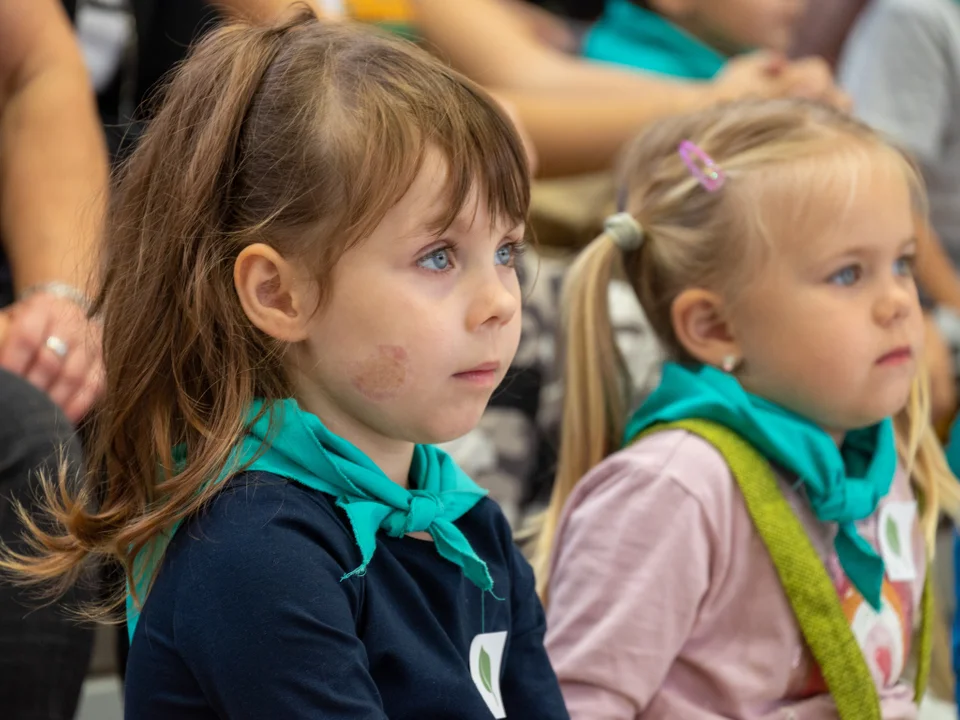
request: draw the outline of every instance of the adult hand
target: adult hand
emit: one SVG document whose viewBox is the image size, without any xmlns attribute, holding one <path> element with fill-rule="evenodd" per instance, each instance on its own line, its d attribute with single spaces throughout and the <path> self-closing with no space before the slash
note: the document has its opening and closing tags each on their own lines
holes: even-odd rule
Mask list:
<svg viewBox="0 0 960 720">
<path fill-rule="evenodd" d="M 64 412 L 70 421 L 75 423 L 82 419 L 102 393 L 104 384 L 101 344 L 102 338 L 100 325 L 88 318 L 85 310 L 71 300 L 49 293 L 39 292 L 6 308 L 2 313 L 9 322 L 4 336 L 0 340 L 0 367 L 20 376 L 47 394 Z"/>
<path fill-rule="evenodd" d="M 711 102 L 727 101 L 750 96 L 769 98 L 784 97 L 801 97 L 825 102 L 846 110 L 850 108 L 850 100 L 836 85 L 831 71 L 827 63 L 817 56 L 791 62 L 781 55 L 768 52 L 758 52 L 730 59 L 711 86 L 709 96 Z"/>
<path fill-rule="evenodd" d="M 723 69 L 709 86 L 708 96 L 710 104 L 734 100 L 751 96 L 774 97 L 781 93 L 783 85 L 780 76 L 789 63 L 783 54 L 763 51 L 731 58 L 725 65 Z"/>
<path fill-rule="evenodd" d="M 833 73 L 826 61 L 819 57 L 808 57 L 791 63 L 783 69 L 780 75 L 785 94 L 789 96 L 807 98 L 831 104 L 843 110 L 849 111 L 852 106 L 851 98 L 836 85 Z"/>
</svg>

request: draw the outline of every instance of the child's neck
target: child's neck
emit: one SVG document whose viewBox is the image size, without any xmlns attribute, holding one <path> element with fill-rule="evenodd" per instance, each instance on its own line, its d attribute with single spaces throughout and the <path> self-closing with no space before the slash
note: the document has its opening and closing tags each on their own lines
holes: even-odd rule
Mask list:
<svg viewBox="0 0 960 720">
<path fill-rule="evenodd" d="M 346 413 L 322 393 L 317 391 L 297 392 L 297 402 L 302 409 L 319 417 L 329 431 L 353 444 L 377 465 L 391 481 L 405 488 L 409 487 L 409 476 L 412 462 L 414 447 L 413 443 L 383 436 L 357 419 Z"/>
</svg>

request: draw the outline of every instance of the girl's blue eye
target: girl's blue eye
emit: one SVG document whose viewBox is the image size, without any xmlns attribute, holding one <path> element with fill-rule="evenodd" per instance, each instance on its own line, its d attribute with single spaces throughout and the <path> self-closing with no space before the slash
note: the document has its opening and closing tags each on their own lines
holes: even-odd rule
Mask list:
<svg viewBox="0 0 960 720">
<path fill-rule="evenodd" d="M 856 265 L 852 265 L 841 269 L 829 278 L 830 283 L 842 286 L 850 286 L 856 283 L 862 276 L 862 270 L 860 266 Z"/>
<path fill-rule="evenodd" d="M 513 242 L 509 242 L 497 248 L 495 255 L 496 264 L 510 267 L 514 267 L 518 258 L 522 253 L 524 248 L 522 243 Z"/>
<path fill-rule="evenodd" d="M 442 248 L 432 252 L 418 261 L 418 265 L 428 270 L 440 272 L 448 270 L 451 265 L 450 248 Z"/>
<path fill-rule="evenodd" d="M 908 277 L 914 276 L 915 257 L 911 255 L 905 255 L 895 260 L 894 270 L 897 275 Z"/>
</svg>

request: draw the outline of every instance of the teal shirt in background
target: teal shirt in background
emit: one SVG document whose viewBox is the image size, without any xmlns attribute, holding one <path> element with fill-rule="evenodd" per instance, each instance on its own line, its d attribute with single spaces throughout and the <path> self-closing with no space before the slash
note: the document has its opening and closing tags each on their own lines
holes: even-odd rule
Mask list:
<svg viewBox="0 0 960 720">
<path fill-rule="evenodd" d="M 657 14 L 640 7 L 627 0 L 607 0 L 604 13 L 587 34 L 583 50 L 584 57 L 594 60 L 628 66 L 668 76 L 693 80 L 710 80 L 722 69 L 727 60 L 725 56 Z"/>
</svg>

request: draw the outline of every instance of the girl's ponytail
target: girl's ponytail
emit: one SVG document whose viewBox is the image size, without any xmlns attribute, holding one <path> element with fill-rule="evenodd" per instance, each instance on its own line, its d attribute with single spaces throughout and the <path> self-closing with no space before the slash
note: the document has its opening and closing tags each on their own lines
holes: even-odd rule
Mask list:
<svg viewBox="0 0 960 720">
<path fill-rule="evenodd" d="M 924 535 L 928 556 L 932 558 L 936 547 L 936 535 L 942 513 L 950 517 L 955 524 L 960 523 L 960 486 L 950 469 L 930 419 L 929 377 L 925 368 L 921 367 L 913 383 L 907 405 L 897 416 L 894 424 L 899 455 L 921 495 L 921 512 L 919 521 Z"/>
<path fill-rule="evenodd" d="M 564 290 L 563 313 L 565 330 L 564 394 L 558 467 L 550 503 L 543 515 L 532 562 L 537 575 L 538 591 L 545 604 L 551 554 L 561 513 L 576 484 L 586 473 L 620 445 L 627 413 L 627 371 L 616 343 L 609 310 L 609 286 L 615 273 L 623 275 L 622 252 L 608 231 L 591 243 L 578 257 L 570 269 Z"/>
<path fill-rule="evenodd" d="M 158 216 L 176 229 L 198 233 L 216 225 L 227 205 L 222 189 L 229 188 L 241 161 L 240 142 L 243 127 L 254 98 L 282 45 L 279 41 L 284 34 L 307 21 L 310 16 L 303 15 L 285 24 L 270 28 L 252 28 L 241 25 L 228 25 L 208 35 L 174 72 L 158 96 L 159 110 L 139 143 L 136 154 L 122 168 L 118 182 L 117 210 L 129 205 L 144 210 L 154 221 Z M 157 216 L 149 214 L 156 208 Z"/>
</svg>

